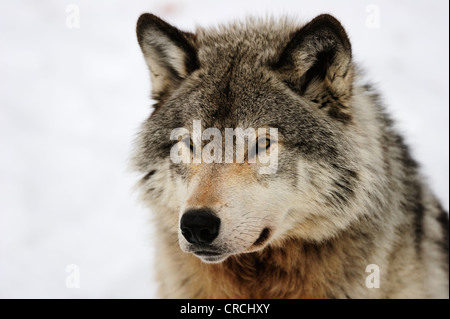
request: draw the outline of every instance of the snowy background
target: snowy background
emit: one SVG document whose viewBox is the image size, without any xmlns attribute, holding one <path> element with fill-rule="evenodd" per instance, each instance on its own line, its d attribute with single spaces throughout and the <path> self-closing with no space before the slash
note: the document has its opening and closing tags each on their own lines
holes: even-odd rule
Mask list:
<svg viewBox="0 0 450 319">
<path fill-rule="evenodd" d="M 144 12 L 152 12 L 181 28 L 192 31 L 195 24 L 210 25 L 250 14 L 289 14 L 309 21 L 317 14 L 327 12 L 333 14 L 342 21 L 352 40 L 355 59 L 362 63 L 383 94 L 384 100 L 421 164 L 430 184 L 448 211 L 449 203 L 449 2 L 445 0 L 422 1 L 334 0 L 250 1 L 238 0 L 216 1 L 87 1 L 35 1 L 1 0 L 0 8 L 0 298 L 155 298 L 156 287 L 152 280 L 152 250 L 150 215 L 137 201 L 132 189 L 136 176 L 126 170 L 131 143 L 139 125 L 149 113 L 149 76 L 135 37 L 135 26 L 138 16 Z M 65 272 L 70 264 L 78 265 L 80 288 L 68 288 L 75 272 Z M 79 9 L 79 28 L 69 28 L 73 9 L 72 3 Z M 373 19 L 378 12 L 379 23 Z"/>
</svg>

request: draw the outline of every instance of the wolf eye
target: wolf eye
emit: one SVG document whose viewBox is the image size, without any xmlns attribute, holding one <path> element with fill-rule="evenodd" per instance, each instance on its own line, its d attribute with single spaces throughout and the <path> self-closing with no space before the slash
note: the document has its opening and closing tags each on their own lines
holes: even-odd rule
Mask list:
<svg viewBox="0 0 450 319">
<path fill-rule="evenodd" d="M 261 151 L 265 151 L 269 149 L 272 143 L 272 142 L 269 138 L 265 137 L 260 139 L 259 138 L 256 153 L 257 153 Z"/>
</svg>

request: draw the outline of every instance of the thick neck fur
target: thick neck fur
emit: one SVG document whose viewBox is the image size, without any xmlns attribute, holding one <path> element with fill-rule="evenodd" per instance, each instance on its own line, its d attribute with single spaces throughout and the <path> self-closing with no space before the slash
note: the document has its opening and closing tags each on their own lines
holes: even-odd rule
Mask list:
<svg viewBox="0 0 450 319">
<path fill-rule="evenodd" d="M 284 247 L 266 248 L 261 252 L 233 256 L 221 264 L 208 267 L 207 275 L 214 280 L 209 283 L 218 288 L 215 292 L 217 297 L 238 298 L 326 298 L 345 297 L 345 291 L 341 291 L 342 296 L 335 296 L 328 288 L 332 282 L 339 282 L 339 278 L 343 277 L 345 270 L 341 261 L 329 253 L 332 247 L 327 244 L 318 245 L 303 243 L 299 240 L 288 240 Z M 231 284 L 235 289 L 223 287 Z M 214 278 L 221 278 L 221 282 L 217 282 Z M 297 254 L 287 253 L 297 250 Z M 224 295 L 224 291 L 232 294 Z"/>
<path fill-rule="evenodd" d="M 286 240 L 283 244 L 276 247 L 267 247 L 261 251 L 233 256 L 219 264 L 205 264 L 191 254 L 172 251 L 179 256 L 177 265 L 173 265 L 179 275 L 177 280 L 178 286 L 176 290 L 170 289 L 171 298 L 175 294 L 182 298 L 349 298 L 360 289 L 368 290 L 365 285 L 367 263 L 364 257 L 368 251 L 362 247 L 361 241 L 346 235 L 337 240 L 330 241 L 319 244 L 307 243 L 297 239 Z M 162 296 L 166 287 L 161 287 Z"/>
</svg>

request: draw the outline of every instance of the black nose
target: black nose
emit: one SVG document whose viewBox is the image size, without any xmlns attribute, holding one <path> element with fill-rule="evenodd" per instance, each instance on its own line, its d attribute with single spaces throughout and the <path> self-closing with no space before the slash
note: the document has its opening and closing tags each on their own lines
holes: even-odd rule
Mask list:
<svg viewBox="0 0 450 319">
<path fill-rule="evenodd" d="M 180 223 L 181 232 L 188 242 L 196 244 L 209 244 L 218 236 L 220 225 L 220 219 L 214 215 L 213 211 L 206 209 L 193 209 L 187 211 L 182 217 Z"/>
</svg>

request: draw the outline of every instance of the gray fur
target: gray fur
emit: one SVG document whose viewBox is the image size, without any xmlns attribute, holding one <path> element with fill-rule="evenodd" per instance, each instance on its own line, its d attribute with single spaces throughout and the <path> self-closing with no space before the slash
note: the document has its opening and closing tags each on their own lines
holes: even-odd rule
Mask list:
<svg viewBox="0 0 450 319">
<path fill-rule="evenodd" d="M 375 90 L 368 84 L 352 61 L 350 41 L 340 23 L 331 16 L 322 15 L 304 26 L 286 18 L 281 20 L 251 18 L 215 28 L 198 28 L 194 34 L 181 32 L 153 15 L 145 14 L 139 20 L 137 30 L 139 41 L 152 74 L 153 96 L 157 99 L 154 112 L 142 125 L 136 144 L 133 165 L 143 176 L 139 184 L 143 201 L 152 208 L 158 232 L 157 270 L 161 297 L 253 297 L 424 298 L 448 298 L 448 216 L 423 180 L 417 164 L 382 106 Z M 223 221 L 223 229 L 213 246 L 228 255 L 219 265 L 202 264 L 213 272 L 220 267 L 245 273 L 257 261 L 269 265 L 270 259 L 281 254 L 313 255 L 318 264 L 314 268 L 343 273 L 339 280 L 325 272 L 308 277 L 307 266 L 298 264 L 292 274 L 284 270 L 286 276 L 299 277 L 291 283 L 303 293 L 276 294 L 271 286 L 260 281 L 252 293 L 245 294 L 224 277 L 223 289 L 208 286 L 207 279 L 199 275 L 192 249 L 179 233 L 179 219 L 185 210 L 200 205 L 209 205 Z M 192 120 L 201 120 L 204 128 L 277 127 L 280 138 L 279 164 L 277 174 L 259 176 L 251 169 L 243 175 L 235 174 L 242 168 L 223 164 L 172 164 L 168 155 L 174 142 L 168 139 L 172 129 L 179 127 L 192 128 Z M 365 287 L 365 266 L 376 263 L 381 269 L 381 284 L 379 290 Z M 306 282 L 317 280 L 310 285 L 324 288 L 307 294 Z M 264 268 L 267 278 L 284 267 Z M 257 238 L 265 228 L 271 229 L 267 239 Z M 292 240 L 298 249 L 285 248 Z M 242 280 L 254 285 L 250 275 Z"/>
</svg>

